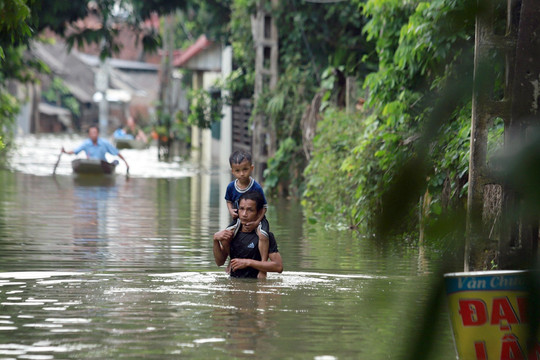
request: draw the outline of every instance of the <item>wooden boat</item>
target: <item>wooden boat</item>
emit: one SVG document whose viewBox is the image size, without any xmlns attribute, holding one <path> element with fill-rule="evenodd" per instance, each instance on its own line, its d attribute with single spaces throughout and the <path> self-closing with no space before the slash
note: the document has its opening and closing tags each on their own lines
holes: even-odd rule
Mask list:
<svg viewBox="0 0 540 360">
<path fill-rule="evenodd" d="M 84 159 L 80 158 L 72 161 L 72 168 L 74 173 L 79 174 L 90 174 L 103 175 L 114 174 L 115 169 L 118 163 L 118 161 L 111 163 L 102 160 L 96 159 Z"/>
<path fill-rule="evenodd" d="M 124 149 L 136 149 L 138 150 L 148 148 L 148 144 L 140 140 L 133 139 L 117 138 L 115 140 L 115 145 L 119 150 Z"/>
</svg>

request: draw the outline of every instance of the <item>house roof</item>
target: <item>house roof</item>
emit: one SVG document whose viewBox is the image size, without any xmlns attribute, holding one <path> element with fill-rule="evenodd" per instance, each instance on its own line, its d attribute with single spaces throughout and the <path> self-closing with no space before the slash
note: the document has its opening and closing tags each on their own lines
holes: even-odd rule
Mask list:
<svg viewBox="0 0 540 360">
<path fill-rule="evenodd" d="M 186 68 L 194 70 L 217 71 L 221 70 L 221 47 L 220 45 L 209 40 L 205 35 L 201 35 L 194 44 L 189 47 L 184 51 L 174 52 L 173 55 L 173 66 Z"/>
<path fill-rule="evenodd" d="M 32 54 L 46 63 L 55 75 L 61 77 L 64 83 L 78 100 L 85 103 L 93 102 L 93 97 L 96 92 L 95 83 L 95 73 L 99 67 L 99 57 L 85 54 L 73 50 L 69 53 L 65 44 L 58 40 L 55 44 L 47 44 L 36 42 L 32 44 Z M 158 66 L 151 64 L 140 62 L 114 59 L 110 59 L 110 79 L 109 88 L 127 91 L 132 95 L 154 99 L 157 95 L 157 78 Z"/>
<path fill-rule="evenodd" d="M 147 71 L 156 72 L 160 69 L 158 65 L 144 62 L 135 61 L 118 59 L 113 58 L 109 60 L 109 64 L 114 68 L 125 70 L 130 70 Z M 92 55 L 87 54 L 72 50 L 75 56 L 87 64 L 93 67 L 99 66 L 100 60 L 98 56 Z"/>
<path fill-rule="evenodd" d="M 52 105 L 41 101 L 38 105 L 39 112 L 51 116 L 57 116 L 58 120 L 68 127 L 71 127 L 71 121 L 72 116 L 70 111 L 64 108 Z"/>
<path fill-rule="evenodd" d="M 31 49 L 32 53 L 48 65 L 53 73 L 61 78 L 76 98 L 83 102 L 91 102 L 93 93 L 95 92 L 94 83 L 94 72 L 83 62 L 68 52 L 65 44 L 60 42 L 53 44 L 47 44 L 40 42 L 33 42 Z"/>
</svg>

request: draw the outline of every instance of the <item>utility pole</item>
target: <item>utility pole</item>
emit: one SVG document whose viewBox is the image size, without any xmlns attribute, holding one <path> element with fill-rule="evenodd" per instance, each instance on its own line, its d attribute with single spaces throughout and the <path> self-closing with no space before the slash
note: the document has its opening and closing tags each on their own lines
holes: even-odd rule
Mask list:
<svg viewBox="0 0 540 360">
<path fill-rule="evenodd" d="M 251 17 L 252 32 L 256 54 L 255 65 L 255 80 L 254 99 L 256 104 L 259 97 L 263 92 L 274 89 L 277 83 L 278 75 L 278 31 L 271 13 L 267 12 L 264 5 L 269 0 L 259 0 L 256 15 Z M 268 158 L 275 154 L 277 141 L 275 132 L 269 126 L 267 117 L 262 114 L 256 114 L 253 120 L 252 137 L 252 152 L 253 162 L 255 166 L 254 172 L 254 176 L 259 182 L 263 182 L 263 171 L 265 170 Z M 279 0 L 270 0 L 273 8 L 277 7 Z"/>
<path fill-rule="evenodd" d="M 158 160 L 168 160 L 170 155 L 171 146 L 170 131 L 173 116 L 172 105 L 172 84 L 174 40 L 173 35 L 173 16 L 169 14 L 164 21 L 163 41 L 165 49 L 164 54 L 161 60 L 160 86 L 159 91 L 159 111 L 157 112 L 158 118 L 158 125 L 165 128 L 165 134 L 160 134 L 158 141 Z"/>
<path fill-rule="evenodd" d="M 100 60 L 100 64 L 97 72 L 95 76 L 95 85 L 96 89 L 100 95 L 102 96 L 98 98 L 99 104 L 99 131 L 102 136 L 107 136 L 108 132 L 108 118 L 109 106 L 107 98 L 107 90 L 109 86 L 109 82 L 110 64 L 108 58 L 104 60 Z"/>
</svg>

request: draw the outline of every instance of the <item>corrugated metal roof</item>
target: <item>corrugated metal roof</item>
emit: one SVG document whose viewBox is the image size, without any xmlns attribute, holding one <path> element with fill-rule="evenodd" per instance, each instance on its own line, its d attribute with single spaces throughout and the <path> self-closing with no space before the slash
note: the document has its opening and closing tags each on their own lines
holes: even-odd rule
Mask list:
<svg viewBox="0 0 540 360">
<path fill-rule="evenodd" d="M 49 66 L 54 74 L 62 78 L 65 84 L 79 101 L 86 102 L 91 102 L 93 93 L 95 92 L 94 83 L 94 71 L 86 64 L 76 57 L 68 53 L 67 48 L 64 43 L 58 42 L 54 44 L 47 44 L 39 42 L 33 42 L 31 48 L 31 52 Z"/>
<path fill-rule="evenodd" d="M 32 44 L 31 53 L 49 66 L 54 75 L 60 77 L 73 95 L 81 102 L 88 103 L 93 102 L 93 96 L 96 92 L 95 83 L 95 73 L 99 66 L 99 58 L 95 56 L 84 54 L 74 50 L 68 53 L 67 48 L 63 42 L 58 41 L 55 45 L 36 42 Z M 126 60 L 110 59 L 110 78 L 109 87 L 113 89 L 121 89 L 127 91 L 132 95 L 155 97 L 158 91 L 152 87 L 158 85 L 157 76 L 158 66 L 153 64 Z M 148 85 L 149 81 L 152 86 Z"/>
<path fill-rule="evenodd" d="M 128 60 L 116 59 L 109 59 L 109 64 L 114 68 L 126 70 L 152 71 L 159 71 L 159 66 L 155 64 L 148 63 Z M 100 65 L 100 60 L 98 56 L 91 55 L 73 51 L 74 55 L 84 62 L 89 66 L 96 67 Z"/>
</svg>

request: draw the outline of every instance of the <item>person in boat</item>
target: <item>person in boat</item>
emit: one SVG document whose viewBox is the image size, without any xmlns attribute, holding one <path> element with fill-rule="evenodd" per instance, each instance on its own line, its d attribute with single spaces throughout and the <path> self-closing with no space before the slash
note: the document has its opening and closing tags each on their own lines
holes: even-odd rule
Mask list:
<svg viewBox="0 0 540 360">
<path fill-rule="evenodd" d="M 149 140 L 148 139 L 146 135 L 139 126 L 137 126 L 133 117 L 129 116 L 126 121 L 126 126 L 123 128 L 124 134 L 127 138 L 133 138 L 133 139 L 141 141 L 145 143 Z"/>
<path fill-rule="evenodd" d="M 228 228 L 215 233 L 213 237 L 213 250 L 215 261 L 218 266 L 222 266 L 230 256 L 230 276 L 242 278 L 257 278 L 260 272 L 276 272 L 281 273 L 283 269 L 282 259 L 273 233 L 269 232 L 269 252 L 268 261 L 262 261 L 258 245 L 259 237 L 256 231 L 258 225 L 255 221 L 260 215 L 263 209 L 264 203 L 263 197 L 259 192 L 253 191 L 249 191 L 240 196 L 238 213 L 240 225 L 233 230 Z"/>
<path fill-rule="evenodd" d="M 123 139 L 132 140 L 135 138 L 131 135 L 129 135 L 127 134 L 122 126 L 119 126 L 113 133 L 114 140 L 115 139 Z"/>
<path fill-rule="evenodd" d="M 123 160 L 126 165 L 127 169 L 129 169 L 129 166 L 126 160 L 120 153 L 117 148 L 113 146 L 110 142 L 100 137 L 99 136 L 99 128 L 95 125 L 91 125 L 88 130 L 88 138 L 80 145 L 72 151 L 66 151 L 62 146 L 62 153 L 73 154 L 78 154 L 82 151 L 85 151 L 87 158 L 92 159 L 99 159 L 107 162 L 106 155 L 108 153 L 114 156 L 118 156 L 119 158 Z"/>
</svg>

